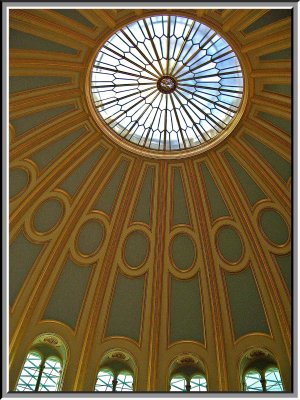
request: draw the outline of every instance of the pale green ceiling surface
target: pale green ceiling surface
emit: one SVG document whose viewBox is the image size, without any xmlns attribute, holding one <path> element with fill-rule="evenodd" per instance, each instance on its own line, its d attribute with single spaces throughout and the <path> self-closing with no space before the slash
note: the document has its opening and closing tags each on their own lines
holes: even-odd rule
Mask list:
<svg viewBox="0 0 300 400">
<path fill-rule="evenodd" d="M 274 9 L 269 11 L 268 11 L 261 17 L 256 20 L 245 29 L 244 30 L 245 33 L 249 33 L 253 32 L 258 29 L 262 28 L 267 25 L 268 25 L 292 15 L 290 9 Z"/>
<path fill-rule="evenodd" d="M 75 329 L 76 324 L 86 291 L 88 282 L 92 269 L 90 266 L 80 266 L 74 263 L 71 259 L 67 259 L 62 272 L 53 290 L 48 304 L 43 316 L 43 319 L 48 320 L 56 320 L 64 323 L 73 329 Z"/>
<path fill-rule="evenodd" d="M 174 168 L 174 178 L 173 185 L 174 189 L 173 194 L 173 225 L 182 224 L 190 224 L 190 220 L 189 217 L 187 204 L 180 171 L 178 168 Z"/>
<path fill-rule="evenodd" d="M 108 182 L 105 186 L 100 195 L 93 208 L 104 212 L 109 216 L 112 212 L 114 203 L 116 199 L 119 190 L 123 182 L 124 176 L 129 164 L 126 160 L 122 160 L 114 171 L 110 178 Z"/>
<path fill-rule="evenodd" d="M 231 314 L 235 339 L 247 334 L 256 332 L 260 332 L 268 334 L 269 330 L 260 296 L 250 267 L 249 267 L 240 272 L 234 273 L 224 272 L 228 294 Z"/>
<path fill-rule="evenodd" d="M 249 135 L 245 135 L 244 138 L 255 150 L 259 152 L 262 157 L 267 161 L 276 172 L 280 175 L 283 180 L 288 181 L 291 175 L 291 167 L 290 163 L 283 158 L 277 153 L 253 137 Z"/>
<path fill-rule="evenodd" d="M 55 13 L 56 12 L 64 16 L 84 25 L 89 28 L 94 28 L 94 25 L 79 12 L 79 10 L 71 9 L 55 9 Z"/>
<path fill-rule="evenodd" d="M 219 249 L 222 255 L 226 261 L 233 263 L 238 261 L 242 255 L 243 249 L 241 239 L 236 231 L 233 227 L 225 226 L 220 229 L 218 233 L 218 243 Z"/>
<path fill-rule="evenodd" d="M 41 124 L 49 120 L 55 119 L 60 116 L 67 112 L 75 109 L 74 104 L 67 104 L 69 105 L 64 105 L 57 107 L 31 113 L 31 114 L 12 120 L 12 124 L 15 129 L 15 136 L 19 136 L 31 129 L 36 127 Z"/>
<path fill-rule="evenodd" d="M 102 146 L 98 146 L 93 152 L 89 154 L 87 158 L 85 159 L 75 168 L 72 171 L 64 181 L 60 184 L 60 188 L 66 191 L 72 196 L 74 195 L 87 176 L 91 173 L 92 168 L 98 163 L 100 159 L 103 155 L 105 150 Z"/>
<path fill-rule="evenodd" d="M 263 192 L 250 176 L 246 171 L 236 160 L 230 153 L 226 152 L 225 155 L 235 174 L 243 189 L 245 194 L 249 201 L 252 206 L 256 204 L 258 201 L 267 198 Z"/>
<path fill-rule="evenodd" d="M 194 260 L 195 254 L 195 250 L 193 242 L 189 236 L 185 234 L 176 235 L 172 242 L 172 252 L 171 252 L 173 260 L 177 268 L 181 270 L 185 270 L 189 269 L 192 265 Z"/>
<path fill-rule="evenodd" d="M 119 273 L 117 279 L 115 290 L 110 310 L 106 332 L 106 337 L 111 336 L 125 336 L 137 341 L 139 340 L 143 300 L 144 286 L 144 276 L 133 278 L 129 278 L 124 275 Z"/>
<path fill-rule="evenodd" d="M 71 79 L 70 77 L 48 76 L 9 76 L 9 89 L 11 94 L 29 90 L 41 88 L 63 84 L 70 83 Z"/>
<path fill-rule="evenodd" d="M 86 132 L 86 127 L 82 127 L 70 133 L 64 137 L 54 142 L 49 143 L 47 146 L 36 152 L 30 157 L 37 165 L 41 170 L 45 167 L 50 163 L 55 160 L 56 157 L 61 153 L 77 139 L 81 136 Z"/>
<path fill-rule="evenodd" d="M 59 200 L 55 199 L 50 199 L 41 204 L 34 216 L 33 223 L 36 230 L 42 233 L 46 232 L 53 228 L 59 221 L 63 214 L 63 208 L 62 204 Z"/>
<path fill-rule="evenodd" d="M 291 85 L 287 84 L 266 84 L 263 86 L 263 90 L 266 91 L 284 95 L 289 96 L 291 96 Z"/>
<path fill-rule="evenodd" d="M 30 50 L 44 51 L 55 52 L 59 52 L 69 54 L 77 54 L 77 50 L 55 42 L 45 39 L 41 37 L 24 32 L 13 29 L 10 28 L 9 33 L 9 47 L 13 49 Z"/>
<path fill-rule="evenodd" d="M 149 243 L 147 237 L 142 232 L 138 231 L 134 231 L 127 237 L 125 247 L 125 257 L 126 261 L 131 267 L 135 268 L 141 265 L 144 261 L 147 255 L 147 252 L 149 247 Z"/>
<path fill-rule="evenodd" d="M 229 216 L 230 214 L 221 195 L 217 186 L 214 180 L 211 175 L 209 170 L 205 163 L 201 163 L 201 170 L 204 177 L 206 190 L 209 201 L 210 207 L 210 211 L 211 215 L 214 220 L 220 217 L 225 216 Z"/>
<path fill-rule="evenodd" d="M 282 130 L 288 134 L 291 135 L 291 121 L 265 112 L 258 112 L 258 116 L 264 120 L 272 124 L 276 127 Z"/>
<path fill-rule="evenodd" d="M 105 233 L 103 225 L 99 222 L 95 220 L 89 220 L 82 226 L 79 232 L 77 243 L 78 248 L 81 253 L 88 255 L 96 251 L 100 245 L 104 237 L 104 233 Z"/>
<path fill-rule="evenodd" d="M 26 186 L 28 182 L 29 178 L 27 171 L 21 168 L 14 168 L 9 170 L 9 197 L 11 198 L 15 196 L 21 192 Z"/>
<path fill-rule="evenodd" d="M 43 249 L 43 245 L 30 242 L 25 236 L 23 232 L 21 231 L 10 246 L 9 253 L 9 302 L 11 306 L 13 304 L 30 270 L 33 266 L 38 256 Z"/>
<path fill-rule="evenodd" d="M 153 180 L 154 169 L 150 166 L 147 170 L 142 186 L 139 197 L 133 217 L 133 221 L 138 222 L 143 222 L 150 225 L 151 221 L 150 222 L 151 199 L 152 188 Z"/>
<path fill-rule="evenodd" d="M 202 343 L 204 342 L 203 323 L 198 275 L 195 275 L 192 279 L 186 280 L 179 280 L 175 278 L 171 278 L 170 319 L 170 341 L 171 343 L 182 340 L 194 340 Z"/>
<path fill-rule="evenodd" d="M 286 254 L 288 255 L 277 255 L 276 258 L 277 263 L 280 269 L 281 273 L 288 288 L 291 293 L 292 287 L 292 265 L 291 254 Z"/>
<path fill-rule="evenodd" d="M 285 221 L 279 213 L 275 211 L 270 209 L 266 209 L 261 212 L 261 226 L 263 231 L 269 240 L 276 245 L 283 245 L 288 240 L 289 234 L 288 228 Z"/>
<path fill-rule="evenodd" d="M 271 61 L 282 60 L 291 59 L 291 48 L 287 48 L 287 49 L 282 50 L 265 54 L 259 57 L 260 60 L 265 61 Z"/>
</svg>

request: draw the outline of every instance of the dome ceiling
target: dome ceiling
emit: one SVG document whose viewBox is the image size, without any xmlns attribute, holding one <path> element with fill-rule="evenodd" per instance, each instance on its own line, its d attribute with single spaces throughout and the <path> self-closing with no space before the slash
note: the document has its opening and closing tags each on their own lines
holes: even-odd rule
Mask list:
<svg viewBox="0 0 300 400">
<path fill-rule="evenodd" d="M 116 348 L 128 351 L 135 361 L 138 373 L 136 390 L 167 391 L 169 367 L 176 357 L 188 352 L 201 359 L 209 377 L 208 388 L 213 391 L 239 390 L 238 369 L 241 355 L 253 347 L 264 347 L 273 354 L 280 366 L 284 384 L 289 387 L 291 355 L 290 319 L 291 281 L 291 19 L 289 10 L 164 10 L 22 9 L 11 9 L 10 14 L 10 167 L 9 171 L 10 219 L 10 277 L 9 288 L 12 373 L 10 378 L 13 388 L 28 348 L 40 334 L 56 333 L 65 340 L 71 355 L 64 379 L 64 391 L 93 391 L 99 363 L 104 353 Z M 136 20 L 158 15 L 175 15 L 201 22 L 226 37 L 244 64 L 245 88 L 248 97 L 242 117 L 228 137 L 206 152 L 181 158 L 155 159 L 141 149 L 140 153 L 119 145 L 99 123 L 89 104 L 89 71 L 98 48 L 118 30 Z"/>
</svg>

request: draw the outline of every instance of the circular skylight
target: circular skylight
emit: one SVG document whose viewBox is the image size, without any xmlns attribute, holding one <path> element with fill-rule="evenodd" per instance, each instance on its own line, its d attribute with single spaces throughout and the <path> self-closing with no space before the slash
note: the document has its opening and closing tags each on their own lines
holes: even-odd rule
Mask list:
<svg viewBox="0 0 300 400">
<path fill-rule="evenodd" d="M 147 149 L 163 152 L 177 151 L 204 146 L 219 139 L 230 126 L 237 115 L 243 96 L 243 76 L 239 61 L 234 51 L 223 37 L 204 24 L 185 17 L 173 16 L 153 16 L 132 23 L 118 31 L 109 38 L 97 53 L 91 72 L 91 93 L 93 102 L 99 116 L 110 127 L 114 134 L 125 140 Z"/>
</svg>

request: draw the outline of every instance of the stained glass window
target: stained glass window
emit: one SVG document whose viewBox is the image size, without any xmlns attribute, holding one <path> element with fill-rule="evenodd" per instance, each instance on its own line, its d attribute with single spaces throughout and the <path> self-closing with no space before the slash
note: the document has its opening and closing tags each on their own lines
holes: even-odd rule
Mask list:
<svg viewBox="0 0 300 400">
<path fill-rule="evenodd" d="M 114 380 L 113 373 L 109 370 L 105 369 L 101 369 L 103 370 L 100 370 L 97 376 L 97 379 L 95 387 L 95 391 L 113 391 L 113 378 Z"/>
<path fill-rule="evenodd" d="M 105 43 L 96 56 L 91 73 L 91 95 L 95 108 L 101 119 L 105 121 L 113 131 L 123 139 L 145 148 L 161 151 L 185 150 L 211 142 L 224 132 L 234 119 L 239 109 L 243 94 L 243 76 L 240 63 L 234 51 L 224 38 L 203 23 L 185 17 L 164 15 L 145 18 L 132 23 L 113 34 Z"/>
</svg>

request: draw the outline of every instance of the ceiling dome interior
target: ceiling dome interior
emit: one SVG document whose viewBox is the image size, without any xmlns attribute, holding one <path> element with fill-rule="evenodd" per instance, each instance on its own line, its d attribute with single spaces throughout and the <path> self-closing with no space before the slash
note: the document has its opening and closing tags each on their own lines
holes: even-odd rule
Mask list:
<svg viewBox="0 0 300 400">
<path fill-rule="evenodd" d="M 14 392 L 25 358 L 40 337 L 52 337 L 48 345 L 62 344 L 62 391 L 94 391 L 99 368 L 116 359 L 132 373 L 135 391 L 168 391 L 171 376 L 189 368 L 205 378 L 210 392 L 242 391 L 242 369 L 250 363 L 242 360 L 266 355 L 279 369 L 284 390 L 291 391 L 291 118 L 291 9 L 149 9 L 31 8 L 9 9 L 9 152 L 9 197 L 10 249 L 9 268 L 10 390 Z M 212 146 L 203 147 L 200 138 L 195 147 L 177 144 L 179 148 L 142 146 L 119 137 L 112 129 L 113 116 L 107 111 L 108 124 L 93 105 L 91 73 L 99 52 L 116 33 L 137 22 L 156 20 L 160 14 L 169 22 L 177 18 L 206 26 L 228 42 L 242 69 L 243 79 L 242 97 L 238 97 L 236 116 L 228 132 L 220 122 L 221 139 Z M 181 89 L 179 80 L 169 81 L 171 66 L 163 65 L 162 75 L 147 67 L 145 73 L 155 75 L 153 94 L 174 105 L 164 106 L 158 126 L 163 135 L 171 118 L 177 118 L 178 130 L 187 114 L 170 114 L 185 105 L 176 91 Z M 197 90 L 184 88 L 188 91 L 195 90 L 188 99 L 192 123 L 205 120 L 191 103 Z M 163 93 L 162 85 L 168 86 L 172 93 Z M 142 126 L 149 130 L 149 121 L 138 127 L 143 134 Z M 130 123 L 141 117 L 134 113 Z M 138 97 L 145 93 L 138 87 Z M 158 85 L 157 76 L 165 79 Z M 158 59 L 153 68 L 159 69 Z"/>
</svg>

